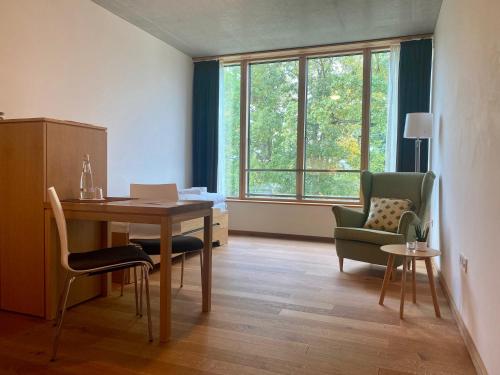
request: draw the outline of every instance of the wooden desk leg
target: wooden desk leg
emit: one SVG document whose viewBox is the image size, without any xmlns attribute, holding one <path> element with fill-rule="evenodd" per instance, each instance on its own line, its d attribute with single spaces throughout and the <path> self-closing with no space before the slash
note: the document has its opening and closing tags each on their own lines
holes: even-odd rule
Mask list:
<svg viewBox="0 0 500 375">
<path fill-rule="evenodd" d="M 389 283 L 389 279 L 391 278 L 391 273 L 393 272 L 394 256 L 393 254 L 389 254 L 388 259 L 388 261 L 385 273 L 380 296 L 379 303 L 381 305 L 383 305 L 384 300 L 387 287 Z"/>
<path fill-rule="evenodd" d="M 440 318 L 441 317 L 440 313 L 440 309 L 438 304 L 435 286 L 434 283 L 433 271 L 432 267 L 431 260 L 430 258 L 425 258 L 425 263 L 431 291 L 436 317 Z"/>
<path fill-rule="evenodd" d="M 407 261 L 407 256 L 403 257 L 403 269 L 401 285 L 401 291 L 400 310 L 400 319 L 403 319 L 404 309 L 405 296 L 406 280 L 406 276 L 408 264 Z"/>
<path fill-rule="evenodd" d="M 414 257 L 412 257 L 412 285 L 413 299 L 413 303 L 416 303 L 416 258 Z"/>
<path fill-rule="evenodd" d="M 202 293 L 202 312 L 210 312 L 211 308 L 211 293 L 212 271 L 212 221 L 213 223 L 212 212 L 210 215 L 204 217 L 204 247 L 203 252 Z"/>
<path fill-rule="evenodd" d="M 104 273 L 101 277 L 101 296 L 106 297 L 110 295 L 112 287 L 111 279 L 112 273 Z M 110 247 L 110 242 L 109 227 L 108 222 L 104 221 L 100 223 L 101 237 L 101 248 L 106 248 Z"/>
<path fill-rule="evenodd" d="M 160 335 L 159 339 L 162 343 L 166 342 L 170 339 L 171 331 L 171 269 L 172 237 L 172 222 L 170 217 L 164 217 L 161 219 L 160 250 Z"/>
</svg>

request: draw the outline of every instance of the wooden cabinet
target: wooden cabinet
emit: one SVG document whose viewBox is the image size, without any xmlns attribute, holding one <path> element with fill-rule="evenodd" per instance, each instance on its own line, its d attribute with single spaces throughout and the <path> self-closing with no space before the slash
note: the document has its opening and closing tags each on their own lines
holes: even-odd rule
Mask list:
<svg viewBox="0 0 500 375">
<path fill-rule="evenodd" d="M 83 154 L 89 154 L 94 175 L 94 185 L 102 187 L 105 195 L 107 188 L 107 134 L 105 128 L 80 123 L 41 118 L 0 121 L 0 308 L 6 310 L 48 318 L 52 316 L 64 275 L 60 262 L 58 241 L 46 241 L 44 218 L 44 205 L 47 201 L 47 187 L 54 186 L 61 199 L 78 197 Z M 84 222 L 68 222 L 69 244 L 71 251 L 83 251 L 101 247 L 105 228 L 101 223 Z M 74 304 L 98 295 L 101 290 L 101 281 L 99 277 L 81 279 L 75 287 L 70 303 Z M 52 238 L 57 239 L 57 233 L 52 233 Z M 52 290 L 46 290 L 50 286 Z"/>
</svg>

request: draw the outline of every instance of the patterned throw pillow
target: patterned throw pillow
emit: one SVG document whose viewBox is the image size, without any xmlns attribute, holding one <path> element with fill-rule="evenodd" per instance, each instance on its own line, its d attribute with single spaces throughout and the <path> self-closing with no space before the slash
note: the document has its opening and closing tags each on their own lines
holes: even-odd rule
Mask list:
<svg viewBox="0 0 500 375">
<path fill-rule="evenodd" d="M 370 211 L 366 223 L 364 224 L 364 228 L 393 232 L 397 231 L 400 219 L 404 212 L 411 210 L 413 203 L 407 199 L 396 199 L 388 198 L 372 197 L 370 203 Z"/>
</svg>

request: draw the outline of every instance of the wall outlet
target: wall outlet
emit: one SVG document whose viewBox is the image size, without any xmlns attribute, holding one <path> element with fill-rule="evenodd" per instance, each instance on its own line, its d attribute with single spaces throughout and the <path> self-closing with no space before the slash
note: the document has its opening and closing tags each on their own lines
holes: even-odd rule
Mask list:
<svg viewBox="0 0 500 375">
<path fill-rule="evenodd" d="M 461 253 L 459 256 L 459 262 L 461 267 L 465 274 L 466 272 L 467 274 L 468 266 L 468 259 L 465 255 Z"/>
</svg>

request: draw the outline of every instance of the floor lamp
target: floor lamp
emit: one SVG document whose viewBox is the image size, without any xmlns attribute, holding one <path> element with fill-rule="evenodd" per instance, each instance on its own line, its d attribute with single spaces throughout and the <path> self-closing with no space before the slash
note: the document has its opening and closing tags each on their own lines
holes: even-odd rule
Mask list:
<svg viewBox="0 0 500 375">
<path fill-rule="evenodd" d="M 408 113 L 406 116 L 406 121 L 405 125 L 404 138 L 415 139 L 415 172 L 420 172 L 420 161 L 421 145 L 422 139 L 428 139 L 432 138 L 432 133 L 433 117 L 432 113 Z"/>
</svg>

